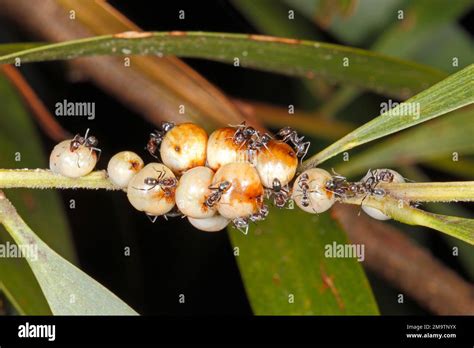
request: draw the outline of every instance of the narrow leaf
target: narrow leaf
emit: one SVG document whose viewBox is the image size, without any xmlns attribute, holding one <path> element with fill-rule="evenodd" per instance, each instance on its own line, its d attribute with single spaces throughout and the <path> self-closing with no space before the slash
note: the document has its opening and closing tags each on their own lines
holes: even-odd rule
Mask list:
<svg viewBox="0 0 474 348">
<path fill-rule="evenodd" d="M 314 167 L 328 159 L 338 154 L 360 145 L 399 131 L 445 114 L 451 111 L 470 104 L 474 101 L 474 90 L 473 85 L 474 69 L 474 65 L 470 65 L 433 86 L 411 98 L 402 104 L 389 110 L 360 127 L 350 133 L 312 157 L 303 163 L 303 168 L 307 168 Z M 404 105 L 410 105 L 420 112 L 415 113 L 403 111 Z"/>
<path fill-rule="evenodd" d="M 28 246 L 34 251 L 31 257 L 26 258 L 40 285 L 54 315 L 136 315 L 137 313 L 112 293 L 100 284 L 56 253 L 33 232 L 17 213 L 13 206 L 1 192 L 0 195 L 0 221 L 18 245 Z"/>
<path fill-rule="evenodd" d="M 463 157 L 469 154 L 474 154 L 474 143 L 472 139 L 474 132 L 474 109 L 470 107 L 455 111 L 444 117 L 429 122 L 422 127 L 418 127 L 405 131 L 390 138 L 381 143 L 376 144 L 364 151 L 350 157 L 350 161 L 341 162 L 334 170 L 347 176 L 366 172 L 368 168 L 378 168 L 394 166 L 408 165 L 442 158 L 446 158 L 452 163 L 452 155 L 455 151 Z M 436 146 L 431 142 L 436 138 Z M 458 166 L 459 162 L 455 162 L 453 166 Z M 471 171 L 471 179 L 474 175 L 474 171 Z"/>
<path fill-rule="evenodd" d="M 17 93 L 4 76 L 0 74 L 0 166 L 7 168 L 46 167 L 47 163 L 36 128 L 31 118 Z M 58 193 L 53 191 L 34 191 L 22 189 L 18 189 L 8 193 L 19 212 L 28 218 L 31 225 L 39 231 L 40 237 L 69 261 L 75 262 L 76 258 L 72 238 L 66 218 L 63 206 Z M 35 278 L 27 262 L 21 258 L 11 258 L 1 257 L 0 262 L 0 286 L 19 314 L 34 315 L 45 315 L 52 313 L 38 283 Z M 0 243 L 15 243 L 0 225 Z"/>
<path fill-rule="evenodd" d="M 382 93 L 404 98 L 431 85 L 444 77 L 443 73 L 428 67 L 367 51 L 360 49 L 318 42 L 253 35 L 218 33 L 184 32 L 158 32 L 154 33 L 117 34 L 59 43 L 23 51 L 15 52 L 0 57 L 0 63 L 13 63 L 17 57 L 23 62 L 72 59 L 79 57 L 98 55 L 175 55 L 183 57 L 201 58 L 234 64 L 237 57 L 240 66 L 253 68 L 296 76 L 312 78 L 317 75 L 332 81 L 348 83 L 363 87 Z M 344 66 L 344 61 L 349 61 L 348 65 Z"/>
<path fill-rule="evenodd" d="M 268 219 L 251 227 L 247 236 L 232 228 L 228 229 L 235 250 L 238 250 L 237 261 L 254 314 L 261 315 L 370 315 L 378 314 L 377 306 L 361 265 L 355 258 L 331 258 L 327 251 L 335 245 L 345 245 L 349 243 L 340 226 L 328 214 L 312 215 L 298 210 L 282 210 L 272 209 Z"/>
</svg>

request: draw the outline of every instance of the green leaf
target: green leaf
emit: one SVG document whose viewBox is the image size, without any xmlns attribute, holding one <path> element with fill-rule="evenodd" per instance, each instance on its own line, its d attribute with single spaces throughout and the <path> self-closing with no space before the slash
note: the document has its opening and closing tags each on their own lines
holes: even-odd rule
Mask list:
<svg viewBox="0 0 474 348">
<path fill-rule="evenodd" d="M 348 83 L 398 97 L 403 98 L 424 89 L 443 78 L 445 74 L 431 68 L 364 50 L 319 42 L 285 39 L 255 35 L 190 32 L 159 32 L 157 33 L 142 33 L 135 35 L 110 35 L 58 43 L 23 51 L 15 52 L 0 57 L 0 63 L 12 63 L 19 57 L 23 63 L 27 62 L 68 59 L 94 55 L 176 55 L 182 57 L 201 58 L 234 64 L 235 58 L 239 58 L 240 66 L 253 68 L 296 76 L 312 78 L 317 75 L 332 81 Z M 349 66 L 342 66 L 345 59 L 349 61 Z"/>
<path fill-rule="evenodd" d="M 413 59 L 419 63 L 429 65 L 441 70 L 453 73 L 466 66 L 474 61 L 474 52 L 472 39 L 467 32 L 456 24 L 448 24 L 431 33 L 431 35 L 417 45 L 417 50 L 407 58 Z M 436 55 L 431 53 L 436 51 Z"/>
<path fill-rule="evenodd" d="M 351 156 L 350 161 L 341 162 L 334 170 L 346 176 L 349 176 L 360 173 L 365 173 L 368 168 L 380 168 L 390 166 L 398 166 L 428 161 L 440 158 L 448 158 L 452 163 L 452 153 L 456 152 L 463 156 L 470 154 L 474 154 L 474 143 L 472 139 L 474 132 L 474 108 L 467 108 L 455 111 L 440 119 L 433 120 L 422 127 L 411 129 L 394 136 L 379 144 L 375 144 L 370 148 L 358 154 Z M 433 139 L 436 139 L 436 146 L 433 146 Z M 474 170 L 471 175 L 472 178 Z"/>
<path fill-rule="evenodd" d="M 47 166 L 46 156 L 42 150 L 42 146 L 34 125 L 24 107 L 18 95 L 4 77 L 0 73 L 0 167 L 15 168 L 34 167 L 43 167 Z M 16 189 L 8 193 L 20 213 L 28 217 L 31 224 L 40 231 L 40 236 L 63 256 L 72 262 L 76 261 L 72 239 L 68 224 L 65 218 L 65 213 L 58 193 L 53 191 L 34 191 L 22 189 Z M 0 258 L 0 286 L 19 313 L 29 315 L 45 315 L 51 313 L 46 300 L 28 264 L 24 259 L 6 258 Z M 15 243 L 3 230 L 0 225 L 0 243 Z M 17 155 L 22 156 L 20 161 L 14 160 Z"/>
<path fill-rule="evenodd" d="M 400 105 L 384 113 L 358 128 L 326 148 L 303 163 L 303 168 L 314 167 L 328 159 L 338 154 L 360 145 L 399 131 L 429 120 L 447 113 L 451 111 L 470 104 L 474 101 L 474 90 L 473 85 L 474 65 L 470 65 L 433 86 L 404 102 L 419 107 L 419 114 L 402 116 L 397 116 L 396 113 L 401 111 L 402 106 Z"/>
<path fill-rule="evenodd" d="M 383 1 L 375 0 L 371 0 L 355 1 L 353 10 L 348 14 L 341 13 L 341 1 L 337 0 L 284 0 L 287 4 L 309 19 L 317 22 L 338 39 L 346 43 L 356 45 L 360 45 L 371 36 L 383 30 L 385 25 L 391 21 L 396 21 L 397 9 L 399 9 L 403 1 L 399 0 L 387 0 Z M 322 13 L 324 2 L 326 2 L 333 6 L 333 13 Z"/>
<path fill-rule="evenodd" d="M 40 285 L 54 315 L 136 315 L 137 313 L 107 289 L 59 255 L 38 237 L 20 217 L 13 206 L 1 192 L 0 197 L 0 221 L 19 246 L 29 246 L 32 253 L 31 257 L 26 258 Z"/>
<path fill-rule="evenodd" d="M 268 219 L 251 227 L 248 234 L 244 235 L 236 230 L 229 227 L 229 232 L 234 248 L 238 248 L 239 253 L 236 257 L 249 299 L 254 313 L 258 315 L 371 315 L 378 314 L 377 306 L 361 265 L 353 258 L 331 258 L 325 257 L 326 246 L 335 244 L 340 245 L 349 243 L 340 226 L 327 214 L 311 215 L 299 210 L 280 210 L 273 208 Z M 295 296 L 292 304 L 290 295 Z"/>
<path fill-rule="evenodd" d="M 0 44 L 0 56 L 14 52 L 26 50 L 33 48 L 42 46 L 46 44 L 47 43 L 9 43 L 7 44 Z"/>
<path fill-rule="evenodd" d="M 392 28 L 384 32 L 374 45 L 374 50 L 388 54 L 393 54 L 402 57 L 409 57 L 420 51 L 420 44 L 435 40 L 438 43 L 442 42 L 441 38 L 435 33 L 449 23 L 453 23 L 472 6 L 472 0 L 458 0 L 448 3 L 444 0 L 416 0 L 418 1 L 408 2 L 408 6 L 404 10 L 404 19 L 396 21 Z M 436 47 L 437 54 L 432 56 L 436 56 L 440 51 L 440 47 Z"/>
<path fill-rule="evenodd" d="M 404 13 L 404 20 L 397 20 L 379 36 L 372 46 L 372 50 L 385 54 L 405 59 L 412 59 L 422 64 L 430 65 L 445 71 L 453 72 L 470 64 L 473 60 L 472 43 L 470 37 L 457 26 L 455 22 L 473 3 L 469 0 L 454 1 L 448 5 L 445 0 L 419 0 L 406 3 L 406 6 L 402 6 Z M 319 111 L 331 117 L 355 99 L 363 92 L 352 87 L 343 86 Z M 453 66 L 453 57 L 458 58 L 458 66 Z M 354 27 L 353 31 L 357 31 Z"/>
</svg>

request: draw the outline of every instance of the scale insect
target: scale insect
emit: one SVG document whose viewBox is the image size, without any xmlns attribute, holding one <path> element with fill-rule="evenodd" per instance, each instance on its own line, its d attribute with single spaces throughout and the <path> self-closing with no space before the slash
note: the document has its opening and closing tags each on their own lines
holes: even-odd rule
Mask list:
<svg viewBox="0 0 474 348">
<path fill-rule="evenodd" d="M 321 213 L 329 209 L 335 203 L 335 195 L 330 191 L 326 189 L 327 182 L 331 179 L 331 175 L 325 170 L 318 168 L 312 168 L 305 171 L 297 177 L 293 186 L 293 190 L 292 197 L 297 205 L 303 210 L 309 213 Z"/>
<path fill-rule="evenodd" d="M 172 171 L 167 167 L 160 163 L 149 163 L 130 180 L 127 189 L 127 197 L 134 208 L 144 212 L 148 215 L 157 216 L 163 215 L 171 211 L 175 205 L 175 195 L 177 180 Z"/>
<path fill-rule="evenodd" d="M 73 139 L 63 141 L 56 145 L 50 155 L 50 168 L 53 172 L 72 178 L 76 178 L 84 176 L 90 173 L 94 168 L 102 151 L 97 147 L 98 141 L 96 137 L 89 135 L 89 129 L 87 129 L 84 137 L 79 134 L 75 135 Z"/>
</svg>

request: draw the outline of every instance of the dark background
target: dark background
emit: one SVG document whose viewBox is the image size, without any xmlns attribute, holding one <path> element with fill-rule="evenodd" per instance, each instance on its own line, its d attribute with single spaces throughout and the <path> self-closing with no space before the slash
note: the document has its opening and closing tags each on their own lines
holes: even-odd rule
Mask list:
<svg viewBox="0 0 474 348">
<path fill-rule="evenodd" d="M 152 225 L 144 214 L 134 210 L 127 201 L 126 195 L 120 192 L 90 191 L 61 191 L 68 216 L 81 268 L 88 274 L 106 286 L 141 314 L 217 314 L 250 315 L 251 311 L 226 232 L 208 233 L 197 231 L 186 220 L 174 219 L 167 221 L 160 219 Z M 128 150 L 136 152 L 147 162 L 154 160 L 143 150 L 149 134 L 154 126 L 88 82 L 70 82 L 65 65 L 57 63 L 42 63 L 24 66 L 21 70 L 52 113 L 56 102 L 64 100 L 96 102 L 96 119 L 90 122 L 84 118 L 60 118 L 61 125 L 72 133 L 83 133 L 87 127 L 98 137 L 103 154 L 97 168 L 105 169 L 109 158 L 118 151 Z M 109 1 L 113 5 L 146 31 L 190 30 L 252 33 L 257 31 L 226 1 L 159 1 L 159 8 L 150 10 L 151 1 Z M 236 69 L 229 65 L 197 60 L 185 61 L 228 94 L 237 97 L 266 101 L 282 105 L 292 103 L 298 107 L 298 82 L 293 79 L 273 74 L 244 69 Z M 425 312 L 409 300 L 402 306 L 396 303 L 397 289 L 368 273 L 383 314 L 417 314 Z M 427 245 L 435 255 L 465 276 L 464 271 L 454 258 L 445 259 L 448 247 L 436 233 L 428 233 Z M 35 39 L 12 24 L 0 22 L 0 40 L 9 42 L 30 41 Z M 44 151 L 48 154 L 55 144 L 43 135 Z M 367 93 L 364 97 L 367 103 L 377 103 L 380 97 Z M 474 19 L 472 12 L 461 21 L 465 27 Z M 178 20 L 178 10 L 186 10 L 186 20 Z M 440 180 L 451 179 L 435 172 L 430 172 Z M 69 199 L 76 200 L 76 209 L 69 209 Z M 186 296 L 185 305 L 178 302 L 179 293 Z M 131 248 L 131 256 L 124 256 L 124 250 L 127 246 Z M 326 35 L 326 41 L 338 42 Z"/>
</svg>

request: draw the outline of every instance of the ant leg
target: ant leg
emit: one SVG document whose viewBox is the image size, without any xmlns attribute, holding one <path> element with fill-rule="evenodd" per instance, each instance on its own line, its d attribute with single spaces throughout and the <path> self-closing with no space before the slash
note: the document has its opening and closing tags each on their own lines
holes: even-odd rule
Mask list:
<svg viewBox="0 0 474 348">
<path fill-rule="evenodd" d="M 155 223 L 158 217 L 159 216 L 147 214 L 146 215 L 151 222 L 154 223 Z"/>
<path fill-rule="evenodd" d="M 238 230 L 245 235 L 249 234 L 248 233 L 249 226 L 248 223 L 245 227 L 245 229 L 244 229 L 241 227 L 236 227 L 237 229 Z"/>
<path fill-rule="evenodd" d="M 303 153 L 300 158 L 301 162 L 302 161 L 304 157 L 305 157 L 309 150 L 310 144 L 310 142 L 305 142 L 307 143 L 303 143 L 302 151 Z"/>
<path fill-rule="evenodd" d="M 155 188 L 158 184 L 154 184 L 156 185 L 150 185 L 150 187 L 145 189 L 145 188 L 132 187 L 135 188 L 133 189 L 144 191 L 149 191 Z"/>
</svg>

